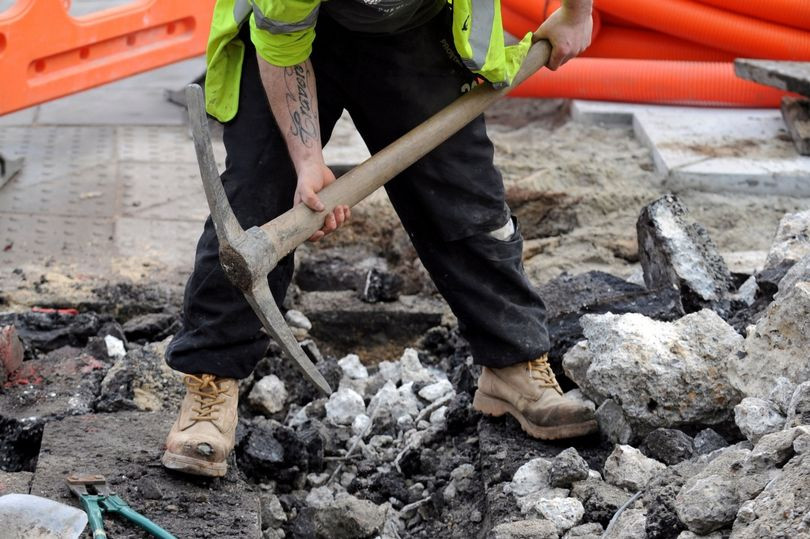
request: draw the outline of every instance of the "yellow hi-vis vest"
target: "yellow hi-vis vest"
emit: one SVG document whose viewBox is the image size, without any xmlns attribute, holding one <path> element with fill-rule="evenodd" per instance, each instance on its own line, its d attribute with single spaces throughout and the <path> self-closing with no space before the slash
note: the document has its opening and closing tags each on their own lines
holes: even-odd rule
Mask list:
<svg viewBox="0 0 810 539">
<path fill-rule="evenodd" d="M 240 27 L 247 21 L 250 26 L 250 35 L 259 55 L 271 64 L 284 67 L 301 63 L 309 57 L 315 36 L 315 27 L 321 0 L 216 0 L 207 49 L 207 71 L 205 83 L 206 107 L 209 114 L 223 122 L 229 121 L 237 114 L 240 78 L 245 47 L 238 35 Z M 517 45 L 505 46 L 499 0 L 449 0 L 453 10 L 453 35 L 455 48 L 466 67 L 495 86 L 502 87 L 511 83 L 531 44 L 531 33 L 527 33 Z"/>
</svg>

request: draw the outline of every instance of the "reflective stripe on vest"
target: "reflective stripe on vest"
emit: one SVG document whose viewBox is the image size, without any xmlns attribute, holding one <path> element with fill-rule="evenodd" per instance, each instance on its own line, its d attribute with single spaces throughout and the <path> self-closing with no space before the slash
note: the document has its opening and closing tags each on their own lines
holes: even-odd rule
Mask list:
<svg viewBox="0 0 810 539">
<path fill-rule="evenodd" d="M 253 6 L 253 12 L 257 28 L 265 30 L 273 34 L 285 34 L 308 29 L 314 27 L 317 20 L 320 4 L 318 4 L 310 13 L 306 18 L 299 22 L 291 23 L 278 21 L 265 17 L 256 5 Z"/>
<path fill-rule="evenodd" d="M 469 32 L 469 43 L 474 57 L 468 59 L 464 59 L 464 63 L 467 68 L 474 70 L 479 70 L 483 69 L 490 46 L 492 35 L 494 16 L 494 8 L 495 4 L 494 0 L 473 0 Z"/>
<path fill-rule="evenodd" d="M 249 0 L 237 0 L 234 6 L 233 13 L 234 19 L 238 25 L 244 22 L 248 17 L 251 11 L 251 8 Z"/>
</svg>

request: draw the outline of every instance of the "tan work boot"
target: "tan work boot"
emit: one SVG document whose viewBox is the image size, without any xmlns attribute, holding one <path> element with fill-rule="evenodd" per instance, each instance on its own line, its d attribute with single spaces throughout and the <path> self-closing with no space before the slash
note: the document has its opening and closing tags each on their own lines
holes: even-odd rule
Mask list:
<svg viewBox="0 0 810 539">
<path fill-rule="evenodd" d="M 546 440 L 569 438 L 585 435 L 596 431 L 598 427 L 593 411 L 582 403 L 565 398 L 547 360 L 547 355 L 536 360 L 498 369 L 484 367 L 478 382 L 478 388 L 474 397 L 473 408 L 486 415 L 501 416 L 508 413 L 518 420 L 523 430 L 533 437 Z"/>
<path fill-rule="evenodd" d="M 237 421 L 238 385 L 235 379 L 219 378 L 209 374 L 199 376 L 187 375 L 183 378 L 187 391 L 180 408 L 180 413 L 167 438 L 165 452 L 161 460 L 166 468 L 196 475 L 216 477 L 224 476 L 227 470 L 227 458 L 234 446 Z"/>
</svg>

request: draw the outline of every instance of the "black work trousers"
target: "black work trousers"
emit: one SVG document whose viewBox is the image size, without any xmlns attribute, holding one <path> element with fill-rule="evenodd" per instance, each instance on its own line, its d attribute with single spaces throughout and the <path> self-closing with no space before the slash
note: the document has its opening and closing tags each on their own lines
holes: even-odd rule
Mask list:
<svg viewBox="0 0 810 539">
<path fill-rule="evenodd" d="M 544 305 L 524 274 L 522 263 L 522 238 L 518 230 L 504 242 L 488 233 L 505 225 L 511 217 L 505 202 L 502 178 L 493 164 L 493 148 L 481 116 L 386 185 L 387 193 L 424 266 L 457 317 L 461 333 L 470 342 L 475 362 L 495 368 L 537 358 L 549 349 Z M 322 14 L 317 26 L 312 59 L 317 87 L 322 140 L 325 145 L 343 109 L 347 110 L 372 154 L 377 152 L 466 92 L 475 80 L 456 58 L 446 12 L 421 27 L 396 35 L 372 35 L 348 31 Z M 217 237 L 209 217 L 198 244 L 194 269 L 186 287 L 182 327 L 167 349 L 167 361 L 172 368 L 191 374 L 208 373 L 224 377 L 243 378 L 249 375 L 267 348 L 267 337 L 259 330 L 261 325 L 239 290 L 230 284 L 219 265 Z M 237 117 L 224 125 L 224 143 L 228 154 L 222 181 L 238 220 L 245 229 L 265 223 L 291 207 L 297 179 L 283 139 L 272 114 L 260 80 L 255 52 L 244 31 L 246 47 Z M 275 299 L 280 303 L 292 278 L 293 262 L 290 254 L 268 276 Z"/>
</svg>

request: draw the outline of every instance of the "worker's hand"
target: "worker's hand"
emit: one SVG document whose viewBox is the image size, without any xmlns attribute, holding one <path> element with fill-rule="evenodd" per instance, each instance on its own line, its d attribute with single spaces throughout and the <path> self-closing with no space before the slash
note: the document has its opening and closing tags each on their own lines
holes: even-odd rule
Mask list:
<svg viewBox="0 0 810 539">
<path fill-rule="evenodd" d="M 316 193 L 335 181 L 334 173 L 323 163 L 303 165 L 298 171 L 298 180 L 294 198 L 294 205 L 303 203 L 313 211 L 320 212 L 326 209 Z M 326 216 L 323 227 L 309 238 L 309 241 L 315 242 L 337 229 L 351 217 L 351 209 L 347 206 L 338 206 Z"/>
<path fill-rule="evenodd" d="M 590 44 L 592 36 L 593 24 L 590 3 L 582 3 L 586 6 L 572 7 L 563 6 L 550 15 L 536 31 L 533 36 L 533 42 L 545 39 L 549 41 L 552 47 L 551 54 L 546 67 L 551 70 L 555 70 L 568 61 L 583 52 Z"/>
</svg>

